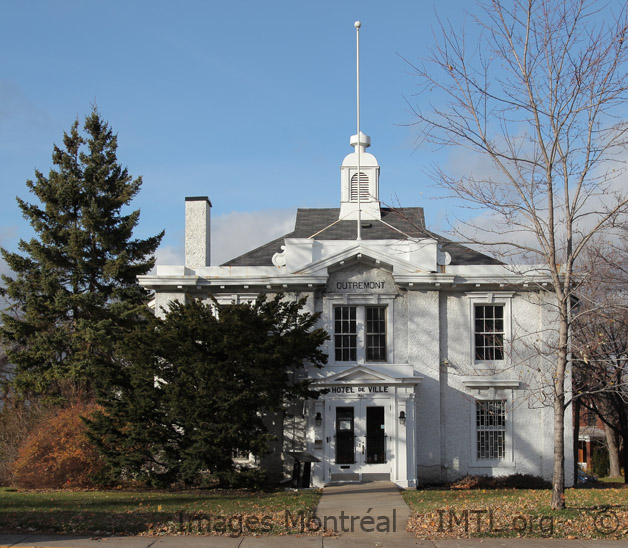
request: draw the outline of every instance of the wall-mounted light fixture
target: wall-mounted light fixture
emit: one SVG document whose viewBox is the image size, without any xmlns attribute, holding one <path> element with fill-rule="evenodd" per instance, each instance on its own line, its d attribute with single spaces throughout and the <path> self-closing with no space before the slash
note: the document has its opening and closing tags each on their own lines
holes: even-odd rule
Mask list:
<svg viewBox="0 0 628 548">
<path fill-rule="evenodd" d="M 406 415 L 405 411 L 401 410 L 399 414 L 399 420 L 400 424 L 405 425 L 406 423 Z"/>
<path fill-rule="evenodd" d="M 315 422 L 316 426 L 321 426 L 322 422 L 322 417 L 321 412 L 317 412 L 315 416 Z"/>
</svg>

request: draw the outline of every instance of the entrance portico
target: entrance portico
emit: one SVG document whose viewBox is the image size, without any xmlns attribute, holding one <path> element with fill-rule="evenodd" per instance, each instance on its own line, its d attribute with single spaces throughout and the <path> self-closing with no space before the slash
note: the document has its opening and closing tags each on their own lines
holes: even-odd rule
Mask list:
<svg viewBox="0 0 628 548">
<path fill-rule="evenodd" d="M 310 403 L 310 419 L 309 430 L 312 434 L 310 451 L 322 460 L 314 472 L 314 484 L 321 485 L 332 482 L 347 481 L 391 480 L 402 488 L 416 486 L 416 469 L 414 443 L 415 413 L 415 390 L 422 378 L 394 376 L 363 366 L 356 366 L 320 380 L 314 384 L 324 392 L 319 399 Z"/>
</svg>

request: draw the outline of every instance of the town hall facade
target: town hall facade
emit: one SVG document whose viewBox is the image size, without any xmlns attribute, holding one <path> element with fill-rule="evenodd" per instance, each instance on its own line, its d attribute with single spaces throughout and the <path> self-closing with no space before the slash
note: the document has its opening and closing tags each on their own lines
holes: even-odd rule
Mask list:
<svg viewBox="0 0 628 548">
<path fill-rule="evenodd" d="M 345 157 L 341 167 L 340 208 L 298 209 L 294 231 L 219 266 L 210 266 L 210 202 L 207 197 L 185 198 L 185 265 L 157 266 L 156 273 L 140 277 L 141 285 L 155 292 L 155 311 L 162 314 L 170 301 L 213 296 L 221 303 L 242 302 L 281 292 L 288 300 L 307 296 L 307 311 L 319 313 L 330 338 L 327 344 L 328 363 L 321 369 L 307 367 L 304 372 L 322 392 L 320 398 L 291 406 L 272 431 L 278 438 L 260 464 L 283 474 L 292 469 L 292 452 L 313 456 L 312 484 L 319 486 L 331 482 L 388 479 L 403 488 L 456 479 L 469 474 L 492 475 L 531 474 L 551 479 L 553 467 L 553 413 L 548 393 L 551 380 L 552 342 L 556 335 L 551 281 L 531 267 L 513 267 L 428 231 L 422 207 L 383 208 L 379 200 L 380 168 L 374 156 L 366 151 L 371 139 L 362 133 L 350 139 L 355 151 Z M 571 418 L 565 417 L 565 447 L 571 447 Z M 565 469 L 573 469 L 569 451 Z"/>
</svg>

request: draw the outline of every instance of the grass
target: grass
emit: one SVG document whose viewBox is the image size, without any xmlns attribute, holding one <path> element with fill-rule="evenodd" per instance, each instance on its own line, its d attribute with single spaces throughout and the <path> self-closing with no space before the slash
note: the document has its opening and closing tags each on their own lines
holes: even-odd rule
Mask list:
<svg viewBox="0 0 628 548">
<path fill-rule="evenodd" d="M 623 484 L 624 482 L 624 478 L 625 477 L 622 476 L 618 477 L 606 477 L 598 478 L 600 482 L 609 483 L 619 483 Z"/>
<path fill-rule="evenodd" d="M 228 535 L 301 533 L 300 514 L 306 518 L 313 514 L 320 498 L 319 490 L 260 493 L 238 490 L 196 490 L 172 492 L 148 491 L 20 491 L 0 487 L 0 533 L 43 532 L 102 536 L 113 534 L 213 534 Z M 522 489 L 466 490 L 429 489 L 405 491 L 402 495 L 412 510 L 408 528 L 419 538 L 526 537 L 625 539 L 628 534 L 628 490 L 598 485 L 596 489 L 567 489 L 566 494 L 567 510 L 555 512 L 550 509 L 551 491 Z"/>
<path fill-rule="evenodd" d="M 624 539 L 628 533 L 628 490 L 609 488 L 596 489 L 567 489 L 566 494 L 566 511 L 552 511 L 550 507 L 551 490 L 521 490 L 507 489 L 485 490 L 441 490 L 407 491 L 402 494 L 412 511 L 408 527 L 420 538 L 516 537 Z"/>
<path fill-rule="evenodd" d="M 313 513 L 320 498 L 320 491 L 314 490 L 291 492 L 282 491 L 266 493 L 237 490 L 222 490 L 165 492 L 149 491 L 19 491 L 0 487 L 0 533 L 43 532 L 101 535 L 142 534 L 272 534 L 301 533 L 298 516 L 301 511 L 306 518 Z M 291 512 L 286 521 L 286 511 Z"/>
</svg>

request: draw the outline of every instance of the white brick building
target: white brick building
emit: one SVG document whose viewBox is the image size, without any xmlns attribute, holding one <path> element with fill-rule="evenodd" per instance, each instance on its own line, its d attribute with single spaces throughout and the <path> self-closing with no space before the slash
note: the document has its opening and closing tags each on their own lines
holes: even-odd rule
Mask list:
<svg viewBox="0 0 628 548">
<path fill-rule="evenodd" d="M 554 330 L 552 296 L 548 281 L 532 271 L 506 267 L 498 261 L 427 231 L 422 208 L 381 209 L 379 199 L 379 166 L 374 156 L 366 152 L 371 140 L 363 134 L 351 138 L 355 150 L 341 164 L 341 208 L 298 210 L 295 231 L 219 266 L 210 266 L 210 201 L 206 198 L 186 198 L 185 266 L 157 266 L 157 274 L 140 277 L 141 284 L 155 291 L 157 311 L 171 300 L 213 295 L 221 302 L 249 300 L 260 294 L 283 292 L 288 299 L 306 295 L 309 309 L 322 313 L 321 320 L 330 335 L 327 367 L 306 371 L 319 387 L 329 390 L 318 399 L 291 407 L 277 433 L 278 440 L 264 465 L 292 466 L 287 451 L 304 450 L 320 460 L 313 468 L 313 484 L 388 478 L 402 487 L 457 478 L 469 474 L 500 475 L 527 473 L 551 479 L 553 462 L 553 411 L 542 394 L 552 356 L 539 357 L 538 348 L 550 354 Z M 571 448 L 570 407 L 565 420 L 566 448 Z M 565 468 L 571 471 L 572 459 L 568 449 Z M 358 211 L 361 218 L 358 240 Z"/>
</svg>

